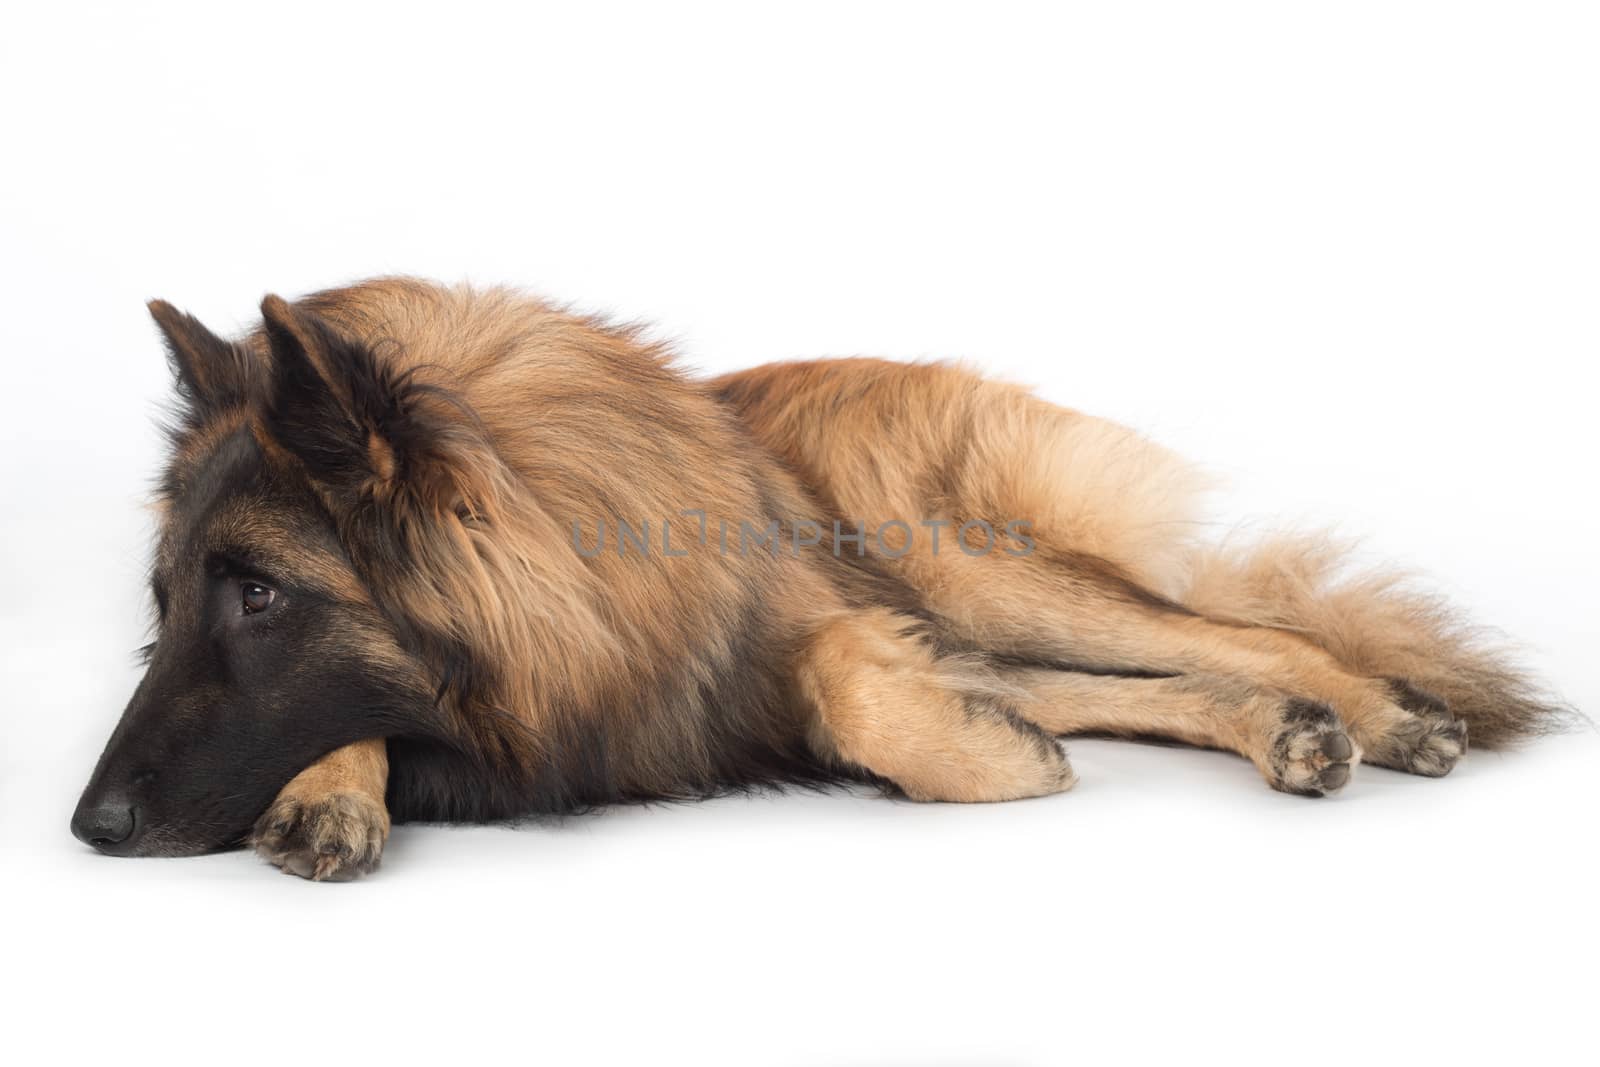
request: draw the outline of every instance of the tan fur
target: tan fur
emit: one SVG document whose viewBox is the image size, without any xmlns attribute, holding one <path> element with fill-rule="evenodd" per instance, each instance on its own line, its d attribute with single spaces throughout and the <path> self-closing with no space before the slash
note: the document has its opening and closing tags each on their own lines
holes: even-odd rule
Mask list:
<svg viewBox="0 0 1600 1067">
<path fill-rule="evenodd" d="M 814 745 L 845 763 L 863 767 L 894 782 L 912 799 L 975 802 L 1009 800 L 1063 791 L 1076 781 L 1055 745 L 1017 727 L 1004 701 L 979 674 L 963 675 L 951 665 L 941 665 L 907 628 L 905 621 L 881 610 L 836 617 L 825 622 L 808 640 L 797 669 L 798 686 L 818 714 L 811 731 Z"/>
<path fill-rule="evenodd" d="M 1182 589 L 1191 550 L 1191 531 L 1206 480 L 1166 450 L 1113 423 L 1050 405 L 1017 386 L 986 380 L 959 366 L 850 359 L 768 365 L 728 376 L 715 382 L 738 407 L 759 439 L 799 469 L 804 481 L 844 516 L 877 524 L 892 518 L 1025 518 L 1043 543 L 1105 561 L 1156 595 L 1172 596 Z M 917 579 L 920 588 L 937 587 L 938 575 Z M 920 554 L 905 565 L 914 571 L 925 558 Z"/>
<path fill-rule="evenodd" d="M 1369 677 L 1405 679 L 1443 699 L 1453 713 L 1469 724 L 1473 743 L 1493 749 L 1559 726 L 1568 716 L 1514 666 L 1507 641 L 1471 623 L 1438 596 L 1423 590 L 1417 577 L 1393 570 L 1353 571 L 1349 550 L 1325 535 L 1283 535 L 1252 545 L 1225 545 L 1194 553 L 1184 601 L 1206 615 L 1244 625 L 1291 630 L 1325 650 L 1355 673 Z"/>
<path fill-rule="evenodd" d="M 692 421 L 682 436 L 710 436 L 731 453 L 739 443 L 720 408 L 669 373 L 664 352 L 638 343 L 635 337 L 504 290 L 441 289 L 399 278 L 312 298 L 306 303 L 337 325 L 376 342 L 395 365 L 451 387 L 464 399 L 487 438 L 465 428 L 446 459 L 456 485 L 448 506 L 419 518 L 415 548 L 426 564 L 416 575 L 399 577 L 390 591 L 406 614 L 468 639 L 491 662 L 510 665 L 540 664 L 541 670 L 509 669 L 501 679 L 503 704 L 537 723 L 555 698 L 598 703 L 633 661 L 683 657 L 701 607 L 731 597 L 736 579 L 715 559 L 701 553 L 666 566 L 604 554 L 584 561 L 571 548 L 570 518 L 595 516 L 594 481 L 620 517 L 646 519 L 697 506 L 714 519 L 754 513 L 754 477 L 728 477 L 725 467 L 676 463 L 651 415 L 662 408 L 657 389 L 676 393 L 672 414 Z M 607 422 L 608 439 L 596 440 L 594 410 L 637 412 L 636 419 Z M 605 471 L 623 467 L 627 476 L 607 481 Z"/>
<path fill-rule="evenodd" d="M 1415 733 L 1415 715 L 1396 704 L 1386 679 L 1407 678 L 1442 697 L 1487 744 L 1503 743 L 1554 720 L 1550 707 L 1498 653 L 1440 603 L 1408 592 L 1384 575 L 1333 586 L 1334 558 L 1311 542 L 1290 542 L 1232 555 L 1200 545 L 1194 535 L 1198 496 L 1207 483 L 1167 451 L 1116 425 L 1046 404 L 1014 387 L 985 381 L 957 367 L 902 365 L 869 359 L 773 365 L 729 376 L 718 383 L 768 447 L 782 455 L 839 513 L 876 522 L 903 514 L 950 519 L 1028 517 L 1040 547 L 1037 556 L 933 554 L 930 544 L 885 564 L 922 592 L 930 606 L 981 647 L 1116 669 L 1197 672 L 1245 678 L 1334 705 L 1371 761 L 1412 770 L 1417 738 L 1397 746 L 1393 735 Z M 1039 566 L 1041 556 L 1063 565 Z"/>
<path fill-rule="evenodd" d="M 1274 786 L 1293 792 L 1320 790 L 1323 776 L 1331 766 L 1344 766 L 1360 756 L 1360 746 L 1338 747 L 1333 755 L 1323 747 L 1328 737 L 1344 735 L 1338 722 L 1285 722 L 1286 693 L 1222 676 L 1192 675 L 1164 678 L 1109 677 L 1025 668 L 1007 676 L 1029 694 L 1019 710 L 1046 730 L 1059 735 L 1100 734 L 1133 738 L 1159 738 L 1236 752 L 1251 760 Z"/>
</svg>

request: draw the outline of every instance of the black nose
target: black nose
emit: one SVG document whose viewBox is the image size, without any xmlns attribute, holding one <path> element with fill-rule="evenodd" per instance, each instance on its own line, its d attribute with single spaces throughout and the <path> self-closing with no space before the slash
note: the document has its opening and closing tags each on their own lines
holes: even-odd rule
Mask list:
<svg viewBox="0 0 1600 1067">
<path fill-rule="evenodd" d="M 91 804 L 86 797 L 79 805 L 71 821 L 71 828 L 75 837 L 102 852 L 110 854 L 121 854 L 127 852 L 137 840 L 141 824 L 137 807 L 120 800 L 112 800 Z"/>
</svg>

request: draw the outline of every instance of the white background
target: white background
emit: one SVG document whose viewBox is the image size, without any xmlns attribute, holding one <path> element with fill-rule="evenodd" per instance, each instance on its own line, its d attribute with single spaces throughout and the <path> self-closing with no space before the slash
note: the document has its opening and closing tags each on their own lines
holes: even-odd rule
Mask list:
<svg viewBox="0 0 1600 1067">
<path fill-rule="evenodd" d="M 1105 741 L 1069 745 L 1082 785 L 1060 798 L 991 807 L 920 806 L 849 794 L 779 796 L 616 812 L 539 827 L 397 828 L 380 874 L 355 886 L 311 886 L 241 853 L 186 860 L 107 860 L 68 836 L 70 807 L 137 677 L 131 650 L 145 640 L 146 492 L 162 451 L 154 420 L 169 383 L 144 300 L 164 296 L 226 332 L 246 327 L 265 291 L 292 295 L 383 271 L 521 285 L 583 306 L 651 320 L 705 371 L 805 355 L 963 356 L 1062 402 L 1132 423 L 1234 480 L 1218 523 L 1265 512 L 1367 535 L 1371 553 L 1431 570 L 1441 588 L 1528 645 L 1528 662 L 1579 707 L 1596 708 L 1595 359 L 1600 353 L 1600 40 L 1592 4 L 1346 3 L 742 7 L 698 10 L 464 5 L 11 5 L 0 18 L 0 348 L 4 361 L 3 473 L 0 1009 L 13 1062 L 182 1060 L 848 1064 L 1594 1062 L 1598 736 L 1584 731 L 1507 755 L 1477 753 L 1443 782 L 1363 768 L 1343 797 L 1319 803 L 1270 793 L 1242 759 Z"/>
</svg>

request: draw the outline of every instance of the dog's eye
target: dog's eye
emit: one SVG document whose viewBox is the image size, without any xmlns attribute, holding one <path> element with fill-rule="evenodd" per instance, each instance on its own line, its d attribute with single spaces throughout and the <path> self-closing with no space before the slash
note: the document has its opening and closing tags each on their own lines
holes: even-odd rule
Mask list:
<svg viewBox="0 0 1600 1067">
<path fill-rule="evenodd" d="M 244 614 L 249 615 L 266 611 L 274 602 L 277 594 L 275 590 L 257 583 L 247 582 L 241 585 L 241 606 Z"/>
</svg>

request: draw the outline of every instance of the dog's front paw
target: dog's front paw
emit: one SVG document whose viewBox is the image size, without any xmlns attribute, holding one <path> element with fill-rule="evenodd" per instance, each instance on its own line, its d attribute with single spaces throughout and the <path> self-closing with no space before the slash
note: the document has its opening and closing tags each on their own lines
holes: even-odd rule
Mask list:
<svg viewBox="0 0 1600 1067">
<path fill-rule="evenodd" d="M 312 797 L 283 793 L 257 822 L 250 842 L 259 855 L 284 871 L 317 881 L 346 881 L 370 872 L 377 866 L 391 825 L 384 804 L 358 792 L 341 792 Z"/>
</svg>

